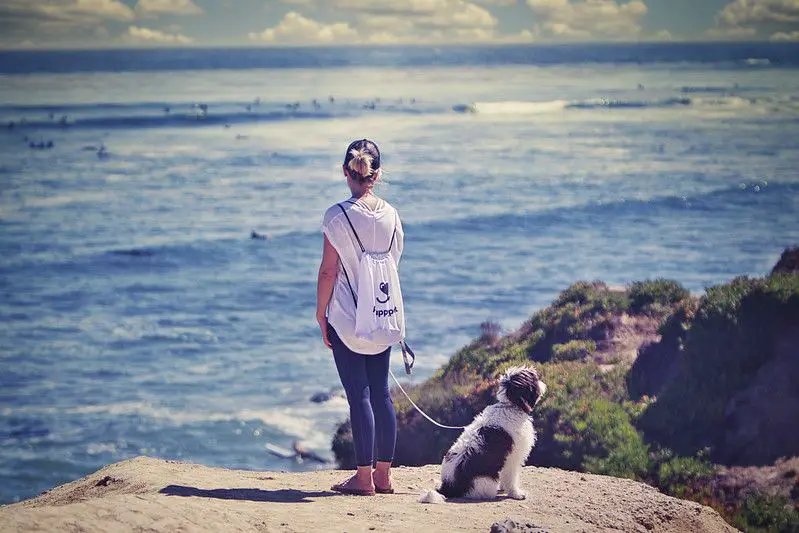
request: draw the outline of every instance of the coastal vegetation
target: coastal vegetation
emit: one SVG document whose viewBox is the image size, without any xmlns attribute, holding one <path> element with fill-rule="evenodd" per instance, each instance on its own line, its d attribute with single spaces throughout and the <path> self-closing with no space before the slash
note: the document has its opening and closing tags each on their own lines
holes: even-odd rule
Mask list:
<svg viewBox="0 0 799 533">
<path fill-rule="evenodd" d="M 708 289 L 700 296 L 692 295 L 678 281 L 661 279 L 638 281 L 626 287 L 610 287 L 599 281 L 575 283 L 514 331 L 503 334 L 497 324 L 483 323 L 481 335 L 460 350 L 428 380 L 408 391 L 413 399 L 427 414 L 449 425 L 464 425 L 492 401 L 496 376 L 510 366 L 533 363 L 548 386 L 548 394 L 533 413 L 539 439 L 528 460 L 528 464 L 642 480 L 666 493 L 715 507 L 733 526 L 749 532 L 799 532 L 799 430 L 795 421 L 799 419 L 799 276 L 795 270 L 799 248 L 786 251 L 774 271 L 762 278 L 739 277 Z M 395 463 L 405 465 L 438 463 L 459 432 L 433 428 L 400 393 L 395 395 L 399 431 Z M 342 467 L 353 466 L 349 425 L 345 421 L 334 436 L 333 451 Z"/>
</svg>

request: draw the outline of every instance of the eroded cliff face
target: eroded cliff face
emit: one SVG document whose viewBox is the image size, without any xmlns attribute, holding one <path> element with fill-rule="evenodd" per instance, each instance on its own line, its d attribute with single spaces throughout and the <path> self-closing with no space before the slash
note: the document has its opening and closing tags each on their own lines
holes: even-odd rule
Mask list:
<svg viewBox="0 0 799 533">
<path fill-rule="evenodd" d="M 795 247 L 784 250 L 780 258 L 773 268 L 771 274 L 783 273 L 794 274 L 799 274 L 799 247 Z"/>
<path fill-rule="evenodd" d="M 794 324 L 781 331 L 775 344 L 775 356 L 757 371 L 750 383 L 733 396 L 727 405 L 723 434 L 719 438 L 717 446 L 717 460 L 723 464 L 736 465 L 762 465 L 772 463 L 780 458 L 799 456 L 799 324 Z"/>
</svg>

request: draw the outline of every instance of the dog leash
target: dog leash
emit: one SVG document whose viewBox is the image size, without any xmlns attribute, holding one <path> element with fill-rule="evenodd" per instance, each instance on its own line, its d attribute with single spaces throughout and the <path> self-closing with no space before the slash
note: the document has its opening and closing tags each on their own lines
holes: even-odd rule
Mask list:
<svg viewBox="0 0 799 533">
<path fill-rule="evenodd" d="M 441 424 L 432 418 L 428 415 L 412 400 L 408 394 L 404 389 L 399 382 L 391 369 L 388 370 L 397 385 L 402 392 L 415 409 L 423 416 L 432 423 L 437 426 L 444 429 L 465 429 L 466 426 L 449 426 Z"/>
</svg>

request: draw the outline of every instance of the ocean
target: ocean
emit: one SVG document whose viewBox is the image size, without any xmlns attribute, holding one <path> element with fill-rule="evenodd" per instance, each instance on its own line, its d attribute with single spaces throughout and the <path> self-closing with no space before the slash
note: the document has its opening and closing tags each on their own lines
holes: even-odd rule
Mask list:
<svg viewBox="0 0 799 533">
<path fill-rule="evenodd" d="M 290 448 L 295 440 L 330 461 L 332 432 L 348 416 L 331 355 L 322 344 L 315 318 L 315 287 L 322 242 L 320 226 L 325 208 L 350 196 L 340 166 L 349 141 L 367 136 L 381 146 L 385 176 L 377 191 L 399 209 L 407 242 L 400 270 L 406 307 L 408 339 L 419 357 L 409 384 L 425 380 L 490 320 L 510 331 L 575 281 L 599 279 L 616 286 L 659 277 L 673 278 L 695 293 L 739 275 L 761 276 L 767 273 L 785 247 L 799 245 L 799 45 L 793 43 L 700 44 L 176 50 L 42 51 L 0 52 L 0 503 L 15 502 L 119 460 L 142 454 L 232 468 L 276 470 L 331 468 L 332 464 L 282 458 L 269 452 L 269 445 Z M 312 403 L 313 394 L 330 391 L 331 401 Z M 401 357 L 395 352 L 393 370 L 404 376 Z"/>
</svg>

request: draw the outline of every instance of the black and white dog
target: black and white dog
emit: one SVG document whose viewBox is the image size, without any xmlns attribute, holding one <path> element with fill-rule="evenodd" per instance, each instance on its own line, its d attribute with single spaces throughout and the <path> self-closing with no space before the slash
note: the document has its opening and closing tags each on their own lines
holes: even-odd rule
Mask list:
<svg viewBox="0 0 799 533">
<path fill-rule="evenodd" d="M 437 491 L 431 490 L 419 497 L 421 503 L 439 503 L 448 498 L 495 499 L 500 490 L 505 490 L 510 498 L 523 500 L 526 496 L 519 486 L 519 475 L 535 442 L 536 436 L 530 416 L 533 408 L 548 389 L 532 367 L 515 367 L 509 369 L 500 377 L 497 395 L 498 403 L 488 406 L 465 429 L 444 457 L 441 469 L 441 486 Z"/>
</svg>

